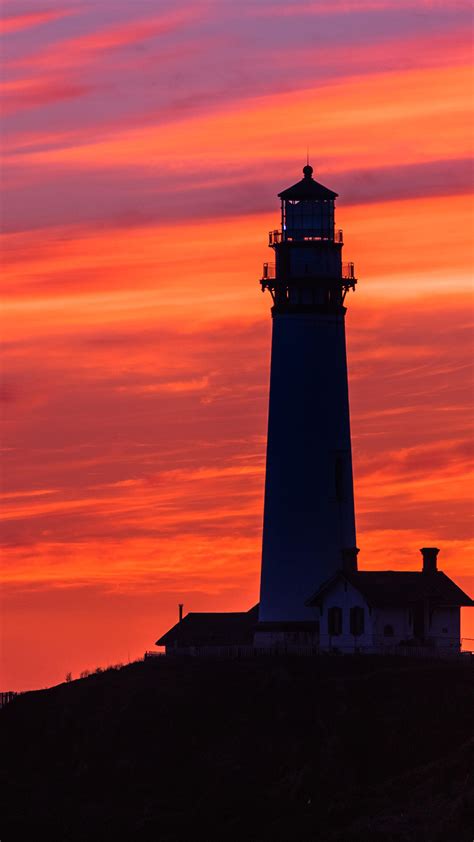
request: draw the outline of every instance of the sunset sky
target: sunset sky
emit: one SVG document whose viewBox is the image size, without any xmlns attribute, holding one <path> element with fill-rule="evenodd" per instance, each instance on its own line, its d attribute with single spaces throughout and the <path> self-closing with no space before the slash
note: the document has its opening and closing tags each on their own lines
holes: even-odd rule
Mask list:
<svg viewBox="0 0 474 842">
<path fill-rule="evenodd" d="M 24 689 L 61 682 L 66 674 L 140 657 L 176 619 L 178 601 L 188 610 L 244 610 L 258 600 L 271 323 L 269 298 L 258 289 L 262 261 L 268 260 L 267 231 L 279 226 L 278 192 L 300 179 L 308 148 L 316 179 L 339 193 L 336 222 L 345 234 L 344 260 L 354 260 L 360 285 L 348 298 L 347 329 L 359 558 L 361 568 L 420 569 L 422 546 L 440 546 L 439 566 L 473 595 L 471 339 L 472 204 L 469 194 L 472 87 L 469 2 L 408 0 L 264 0 L 169 2 L 150 0 L 39 1 L 3 0 L 3 315 L 3 636 L 1 690 Z M 463 636 L 474 638 L 474 618 L 464 614 Z"/>
</svg>

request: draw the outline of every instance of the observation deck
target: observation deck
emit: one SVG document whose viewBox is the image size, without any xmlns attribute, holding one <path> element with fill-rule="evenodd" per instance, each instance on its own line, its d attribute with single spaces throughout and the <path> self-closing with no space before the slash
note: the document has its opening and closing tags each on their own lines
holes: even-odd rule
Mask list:
<svg viewBox="0 0 474 842">
<path fill-rule="evenodd" d="M 341 277 L 335 280 L 353 281 L 355 285 L 356 280 L 354 262 L 342 262 L 342 272 Z M 263 270 L 262 277 L 260 281 L 262 284 L 267 281 L 272 281 L 276 280 L 276 270 L 275 263 L 267 262 L 263 262 Z M 304 280 L 311 280 L 311 278 L 309 277 Z M 284 283 L 288 281 L 283 281 Z"/>
<path fill-rule="evenodd" d="M 309 234 L 306 236 L 303 232 L 301 237 L 298 238 L 298 242 L 313 242 L 317 241 L 334 243 L 343 245 L 343 229 L 336 229 L 332 234 L 324 235 L 317 235 Z M 278 230 L 269 231 L 268 238 L 268 245 L 273 246 L 278 245 L 284 242 L 293 242 L 295 238 L 288 236 L 286 231 Z"/>
</svg>

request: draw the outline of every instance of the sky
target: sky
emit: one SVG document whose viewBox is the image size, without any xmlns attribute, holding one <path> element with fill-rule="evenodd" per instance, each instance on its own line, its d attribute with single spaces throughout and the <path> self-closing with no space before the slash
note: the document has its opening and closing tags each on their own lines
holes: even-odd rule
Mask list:
<svg viewBox="0 0 474 842">
<path fill-rule="evenodd" d="M 344 229 L 344 260 L 354 260 L 360 284 L 348 298 L 347 330 L 359 562 L 362 569 L 421 569 L 421 546 L 439 546 L 439 566 L 472 595 L 472 268 L 470 3 L 411 0 L 258 0 L 177 0 L 6 1 L 2 3 L 3 190 L 2 223 L 3 302 L 2 649 L 1 690 L 49 686 L 83 670 L 138 659 L 177 618 L 178 601 L 188 610 L 246 610 L 258 600 L 271 325 L 269 297 L 259 290 L 262 262 L 271 258 L 266 235 L 279 224 L 278 192 L 300 179 L 308 148 L 316 179 L 339 193 L 336 224 Z M 474 639 L 474 620 L 464 608 L 462 635 Z"/>
</svg>

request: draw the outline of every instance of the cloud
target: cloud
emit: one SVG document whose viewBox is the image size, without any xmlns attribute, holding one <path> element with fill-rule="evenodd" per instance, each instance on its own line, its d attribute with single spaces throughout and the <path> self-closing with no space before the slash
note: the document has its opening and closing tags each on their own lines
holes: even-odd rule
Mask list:
<svg viewBox="0 0 474 842">
<path fill-rule="evenodd" d="M 38 80 L 30 79 L 0 83 L 0 96 L 4 114 L 15 112 L 23 108 L 39 107 L 44 105 L 77 98 L 83 96 L 92 90 L 92 86 L 70 81 L 62 81 L 57 78 L 43 78 Z"/>
<path fill-rule="evenodd" d="M 355 15 L 365 12 L 382 13 L 393 10 L 398 11 L 407 10 L 420 12 L 425 11 L 434 13 L 436 9 L 441 10 L 446 8 L 444 0 L 332 0 L 328 3 L 323 0 L 311 0 L 307 2 L 295 2 L 290 5 L 286 2 L 272 2 L 272 15 L 286 17 L 301 16 Z M 267 16 L 269 7 L 263 4 L 259 7 L 252 3 L 243 5 L 249 7 L 251 16 Z M 467 0 L 454 0 L 451 8 L 459 10 L 467 10 L 469 6 Z"/>
<path fill-rule="evenodd" d="M 19 31 L 44 24 L 52 22 L 74 13 L 75 9 L 69 9 L 53 10 L 38 12 L 33 12 L 10 16 L 4 15 L 0 21 L 0 35 Z"/>
<path fill-rule="evenodd" d="M 193 156 L 198 160 L 212 158 L 216 170 L 249 160 L 255 165 L 269 161 L 274 144 L 273 126 L 279 125 L 279 148 L 292 149 L 301 132 L 318 138 L 318 153 L 328 166 L 338 159 L 338 169 L 345 170 L 350 159 L 352 167 L 380 166 L 389 156 L 394 165 L 406 164 L 466 156 L 469 148 L 464 134 L 467 114 L 470 72 L 467 66 L 381 73 L 376 77 L 350 79 L 297 92 L 270 95 L 234 105 L 220 111 L 156 126 L 145 126 L 117 132 L 105 139 L 43 151 L 32 152 L 27 156 L 9 155 L 11 163 L 39 164 L 60 169 L 71 165 L 88 169 L 136 165 L 139 169 L 145 159 L 152 172 L 154 167 L 176 167 L 176 162 L 189 159 L 189 135 L 193 137 Z M 429 131 L 434 118 L 441 122 L 436 133 Z M 409 138 L 422 136 L 425 131 L 423 147 Z M 349 118 L 351 125 L 350 139 L 345 131 Z M 371 145 L 367 144 L 367 131 L 371 132 Z M 330 119 L 320 119 L 325 113 Z"/>
<path fill-rule="evenodd" d="M 70 226 L 17 233 L 3 236 L 5 308 L 33 332 L 57 331 L 60 326 L 123 321 L 173 319 L 179 315 L 211 321 L 231 306 L 235 317 L 254 318 L 267 309 L 257 293 L 257 280 L 263 261 L 268 259 L 267 232 L 278 223 L 278 201 L 269 199 L 269 211 L 265 214 L 174 223 L 130 226 L 125 236 L 122 226 Z M 459 295 L 469 286 L 470 245 L 465 238 L 466 224 L 473 211 L 469 196 L 450 196 L 448 217 L 445 197 L 393 201 L 345 207 L 338 211 L 338 221 L 348 232 L 345 259 L 354 259 L 363 287 L 364 303 L 368 297 L 388 298 L 426 295 L 434 289 L 447 295 L 455 284 Z M 359 297 L 350 295 L 351 306 L 358 307 Z M 7 337 L 15 326 L 6 327 Z M 238 252 L 238 261 L 229 257 Z"/>
<path fill-rule="evenodd" d="M 41 497 L 53 494 L 55 494 L 57 490 L 55 489 L 34 489 L 36 490 L 25 491 L 27 490 L 18 491 L 7 493 L 0 492 L 0 500 L 16 499 L 18 500 L 26 498 L 30 498 Z"/>
<path fill-rule="evenodd" d="M 205 163 L 194 175 L 192 183 L 184 186 L 184 174 L 179 176 L 171 169 L 161 171 L 155 187 L 150 187 L 149 170 L 137 171 L 137 167 L 120 169 L 120 177 L 109 169 L 78 172 L 72 165 L 64 173 L 64 185 L 58 185 L 47 169 L 43 173 L 30 170 L 26 161 L 22 172 L 23 184 L 17 184 L 15 178 L 4 188 L 10 210 L 3 231 L 15 231 L 59 225 L 66 217 L 71 224 L 92 225 L 92 221 L 103 226 L 128 229 L 155 224 L 181 226 L 219 218 L 253 214 L 261 215 L 274 204 L 276 186 L 251 166 L 235 166 L 216 175 L 214 168 Z M 346 171 L 328 169 L 319 177 L 338 191 L 344 206 L 405 200 L 427 197 L 453 196 L 470 192 L 470 159 L 460 158 L 376 167 L 352 168 Z M 39 206 L 34 200 L 39 189 L 45 201 Z M 91 208 L 90 193 L 95 193 L 97 199 Z"/>
<path fill-rule="evenodd" d="M 158 17 L 148 17 L 142 20 L 130 20 L 125 23 L 115 24 L 75 37 L 63 39 L 14 62 L 14 66 L 34 66 L 36 70 L 43 68 L 59 70 L 76 67 L 82 67 L 107 53 L 125 47 L 142 43 L 157 36 L 166 34 L 186 24 L 197 16 L 191 7 L 185 10 L 169 12 Z"/>
<path fill-rule="evenodd" d="M 187 380 L 179 380 L 136 384 L 132 384 L 127 386 L 121 385 L 116 387 L 118 392 L 132 394 L 151 395 L 159 393 L 167 393 L 206 392 L 210 390 L 210 383 L 208 375 L 198 378 L 192 377 Z"/>
</svg>

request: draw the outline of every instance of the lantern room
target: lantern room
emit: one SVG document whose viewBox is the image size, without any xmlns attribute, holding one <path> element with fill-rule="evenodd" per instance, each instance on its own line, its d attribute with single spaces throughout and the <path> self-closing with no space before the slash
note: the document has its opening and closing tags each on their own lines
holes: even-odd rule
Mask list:
<svg viewBox="0 0 474 842">
<path fill-rule="evenodd" d="M 308 163 L 303 169 L 304 179 L 279 194 L 282 205 L 282 226 L 281 237 L 283 241 L 304 240 L 325 240 L 334 241 L 334 203 L 338 194 L 325 187 L 313 179 L 313 169 Z"/>
</svg>

